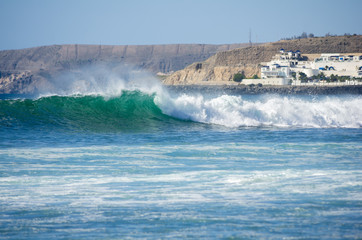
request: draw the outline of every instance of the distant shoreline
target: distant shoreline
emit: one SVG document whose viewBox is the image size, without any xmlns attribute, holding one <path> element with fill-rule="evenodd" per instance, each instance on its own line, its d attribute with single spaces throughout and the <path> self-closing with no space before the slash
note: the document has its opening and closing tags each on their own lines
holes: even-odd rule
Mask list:
<svg viewBox="0 0 362 240">
<path fill-rule="evenodd" d="M 218 93 L 235 95 L 248 94 L 271 94 L 294 95 L 317 95 L 350 94 L 357 95 L 362 94 L 362 85 L 333 86 L 264 86 L 260 87 L 256 86 L 236 85 L 164 85 L 168 90 L 176 92 L 193 93 Z"/>
<path fill-rule="evenodd" d="M 329 86 L 263 86 L 261 87 L 257 86 L 239 85 L 163 85 L 171 94 L 173 93 L 177 94 L 181 93 L 190 94 L 216 94 L 239 95 L 247 95 L 268 94 L 291 95 L 362 95 L 362 85 Z M 0 94 L 0 99 L 28 98 L 33 98 L 37 96 L 37 93 L 29 94 L 10 93 L 8 94 Z"/>
</svg>

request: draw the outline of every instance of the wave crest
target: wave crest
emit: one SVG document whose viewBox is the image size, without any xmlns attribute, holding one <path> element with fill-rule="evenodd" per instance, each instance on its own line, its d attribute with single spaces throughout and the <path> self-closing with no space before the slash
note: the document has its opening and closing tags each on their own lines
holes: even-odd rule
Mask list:
<svg viewBox="0 0 362 240">
<path fill-rule="evenodd" d="M 30 99 L 18 100 L 4 100 L 0 101 L 0 126 L 13 128 L 26 127 L 33 128 L 40 127 L 46 129 L 57 128 L 75 130 L 79 131 L 86 130 L 107 132 L 112 131 L 133 131 L 144 130 L 148 128 L 158 128 L 163 126 L 159 122 L 166 124 L 174 119 L 162 113 L 160 109 L 154 102 L 154 95 L 143 93 L 139 91 L 123 91 L 121 96 L 109 98 L 91 95 L 85 96 L 56 96 L 44 97 L 34 100 Z"/>
</svg>

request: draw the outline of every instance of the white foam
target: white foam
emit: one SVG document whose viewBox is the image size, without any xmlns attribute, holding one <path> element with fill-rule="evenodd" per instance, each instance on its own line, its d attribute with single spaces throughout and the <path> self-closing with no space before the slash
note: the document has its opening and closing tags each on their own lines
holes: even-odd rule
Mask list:
<svg viewBox="0 0 362 240">
<path fill-rule="evenodd" d="M 36 176 L 17 180 L 23 182 L 16 188 L 11 188 L 7 181 L 2 182 L 0 201 L 10 207 L 18 208 L 32 206 L 42 207 L 60 201 L 68 201 L 72 207 L 119 206 L 152 204 L 165 205 L 175 203 L 202 203 L 222 201 L 240 205 L 260 204 L 264 201 L 271 201 L 280 198 L 280 194 L 287 197 L 297 194 L 312 196 L 326 195 L 334 195 L 335 198 L 349 200 L 361 200 L 361 195 L 355 195 L 351 192 L 344 194 L 339 193 L 344 188 L 358 187 L 360 183 L 357 177 L 362 175 L 362 171 L 356 171 L 351 175 L 350 171 L 336 170 L 324 170 L 316 171 L 288 169 L 288 170 L 252 171 L 229 170 L 225 171 L 214 170 L 173 173 L 160 175 L 140 174 L 133 174 L 126 177 L 94 176 L 89 175 L 71 176 L 48 176 L 44 177 Z M 132 183 L 132 187 L 127 186 Z"/>
<path fill-rule="evenodd" d="M 185 94 L 174 98 L 162 96 L 155 98 L 155 102 L 160 106 L 164 113 L 178 118 L 205 123 L 217 124 L 229 127 L 255 127 L 266 126 L 289 127 L 326 128 L 334 128 L 338 127 L 349 128 L 360 128 L 362 125 L 362 97 L 358 96 L 354 97 L 339 96 L 329 97 L 322 97 L 317 100 L 310 97 L 301 97 L 291 96 L 285 97 L 277 95 L 255 97 L 256 100 L 244 99 L 240 96 L 234 96 L 224 95 L 208 99 L 201 95 L 189 95 Z"/>
</svg>

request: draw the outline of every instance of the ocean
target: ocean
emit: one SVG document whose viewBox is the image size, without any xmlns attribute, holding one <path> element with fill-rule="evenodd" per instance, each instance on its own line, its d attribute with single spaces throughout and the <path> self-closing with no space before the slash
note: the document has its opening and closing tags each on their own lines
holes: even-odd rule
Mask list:
<svg viewBox="0 0 362 240">
<path fill-rule="evenodd" d="M 213 94 L 174 92 L 165 89 L 159 84 L 136 87 L 122 84 L 118 89 L 113 87 L 85 89 L 78 83 L 75 91 L 50 92 L 35 96 L 1 95 L 0 106 L 0 239 L 362 239 L 362 95 L 228 95 L 218 92 Z"/>
</svg>

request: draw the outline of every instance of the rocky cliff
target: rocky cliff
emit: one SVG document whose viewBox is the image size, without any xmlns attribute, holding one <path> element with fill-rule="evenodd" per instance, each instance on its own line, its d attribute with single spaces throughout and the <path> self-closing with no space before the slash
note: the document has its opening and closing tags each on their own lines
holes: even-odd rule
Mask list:
<svg viewBox="0 0 362 240">
<path fill-rule="evenodd" d="M 301 39 L 295 40 L 287 40 L 251 47 L 242 48 L 220 52 L 211 57 L 205 61 L 194 63 L 182 70 L 175 72 L 164 80 L 164 83 L 169 85 L 208 84 L 216 84 L 225 83 L 232 81 L 234 74 L 243 72 L 247 77 L 251 77 L 255 74 L 260 75 L 260 64 L 271 60 L 274 55 L 282 48 L 295 51 L 300 50 L 304 54 L 337 53 L 362 53 L 362 35 L 355 36 L 339 36 Z"/>
<path fill-rule="evenodd" d="M 225 51 L 246 46 L 246 44 L 209 45 L 205 44 L 176 44 L 174 45 L 151 45 L 137 46 L 133 45 L 115 46 L 91 45 L 56 45 L 17 50 L 12 50 L 0 51 L 0 93 L 27 93 L 36 91 L 38 85 L 45 82 L 61 72 L 74 70 L 81 67 L 96 64 L 104 64 L 108 66 L 131 65 L 132 67 L 144 69 L 155 74 L 159 72 L 166 73 L 182 69 L 193 62 L 199 61 L 203 61 L 218 52 Z"/>
</svg>

